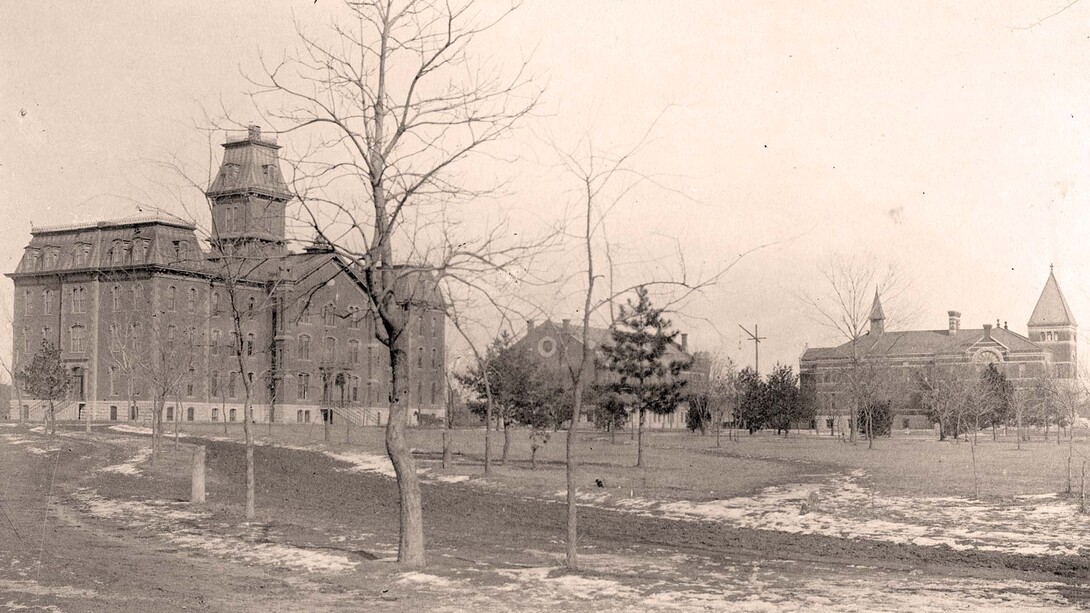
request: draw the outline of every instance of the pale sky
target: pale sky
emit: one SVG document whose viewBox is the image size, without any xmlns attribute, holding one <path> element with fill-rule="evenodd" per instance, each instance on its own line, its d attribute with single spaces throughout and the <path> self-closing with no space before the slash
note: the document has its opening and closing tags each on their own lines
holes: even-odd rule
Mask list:
<svg viewBox="0 0 1090 613">
<path fill-rule="evenodd" d="M 895 259 L 914 282 L 911 299 L 920 306 L 919 328 L 943 328 L 949 308 L 962 311 L 965 328 L 1005 319 L 1021 333 L 1052 264 L 1077 318 L 1090 327 L 1090 207 L 1090 2 L 1081 2 L 1037 24 L 1070 0 L 1002 2 L 786 2 L 531 0 L 476 47 L 482 59 L 513 65 L 526 56 L 534 73 L 547 84 L 542 111 L 505 145 L 509 150 L 540 152 L 543 134 L 563 143 L 590 133 L 601 147 L 625 147 L 669 106 L 636 164 L 645 173 L 661 174 L 692 201 L 668 192 L 640 192 L 610 220 L 610 234 L 625 257 L 657 258 L 671 236 L 682 239 L 690 266 L 708 269 L 753 245 L 782 241 L 747 258 L 677 318 L 696 349 L 721 350 L 745 365 L 752 360 L 752 344 L 740 343 L 738 324 L 761 326 L 763 371 L 776 360 L 794 364 L 805 347 L 830 343 L 830 333 L 814 323 L 797 296 L 817 288 L 815 264 L 832 253 Z M 0 32 L 0 216 L 6 230 L 0 249 L 0 270 L 14 270 L 32 226 L 125 216 L 139 203 L 171 208 L 156 186 L 172 181 L 156 163 L 173 154 L 199 162 L 209 155 L 205 134 L 195 129 L 223 106 L 242 116 L 249 112 L 241 70 L 255 70 L 259 52 L 274 57 L 294 49 L 293 16 L 306 25 L 324 23 L 335 4 L 331 1 L 149 3 L 122 0 L 106 3 L 8 3 Z M 571 187 L 534 152 L 497 170 L 511 179 L 513 205 L 551 219 L 571 204 Z M 10 329 L 0 330 L 0 349 L 10 356 Z M 2 280 L 0 298 L 10 304 L 11 283 Z M 553 318 L 579 316 L 559 309 Z"/>
</svg>

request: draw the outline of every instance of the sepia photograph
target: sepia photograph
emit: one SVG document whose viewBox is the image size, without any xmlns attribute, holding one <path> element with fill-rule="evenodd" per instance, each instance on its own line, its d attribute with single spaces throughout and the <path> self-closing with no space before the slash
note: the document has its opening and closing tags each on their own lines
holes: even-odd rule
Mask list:
<svg viewBox="0 0 1090 613">
<path fill-rule="evenodd" d="M 6 2 L 0 33 L 0 612 L 278 612 L 1041 612 L 1090 610 L 1090 348 L 1078 321 L 1090 322 L 1090 0 L 827 0 L 264 0 L 161 2 Z"/>
</svg>

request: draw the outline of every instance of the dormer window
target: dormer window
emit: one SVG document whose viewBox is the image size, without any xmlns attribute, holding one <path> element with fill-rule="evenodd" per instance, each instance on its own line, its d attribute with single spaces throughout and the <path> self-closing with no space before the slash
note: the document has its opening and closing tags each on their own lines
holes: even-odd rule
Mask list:
<svg viewBox="0 0 1090 613">
<path fill-rule="evenodd" d="M 141 263 L 145 262 L 147 258 L 148 244 L 148 240 L 138 240 L 134 242 L 134 246 L 132 252 L 132 260 L 137 263 Z"/>
</svg>

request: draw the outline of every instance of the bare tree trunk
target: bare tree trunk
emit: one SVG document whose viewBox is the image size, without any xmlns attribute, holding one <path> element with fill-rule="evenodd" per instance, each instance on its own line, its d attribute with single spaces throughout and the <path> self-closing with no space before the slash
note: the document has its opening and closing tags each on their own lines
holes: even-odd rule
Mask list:
<svg viewBox="0 0 1090 613">
<path fill-rule="evenodd" d="M 717 448 L 721 446 L 720 438 L 721 430 L 721 426 L 722 416 L 716 416 L 715 432 L 716 446 Z"/>
<path fill-rule="evenodd" d="M 581 375 L 579 375 L 574 387 L 574 395 L 573 412 L 567 433 L 566 448 L 567 529 L 566 558 L 566 568 L 574 570 L 578 568 L 577 547 L 577 527 L 578 523 L 576 497 L 576 425 L 582 406 L 583 384 Z M 585 316 L 584 322 L 590 318 Z"/>
<path fill-rule="evenodd" d="M 510 433 L 509 422 L 506 418 L 502 418 L 504 439 L 500 464 L 506 467 L 510 444 Z"/>
<path fill-rule="evenodd" d="M 249 382 L 244 382 L 246 393 L 244 409 L 244 421 L 243 425 L 246 451 L 246 486 L 245 517 L 248 521 L 253 519 L 255 515 L 255 485 L 254 462 L 254 437 L 251 423 L 252 419 L 252 394 Z"/>
<path fill-rule="evenodd" d="M 393 338 L 390 352 L 392 392 L 385 439 L 388 454 L 394 467 L 399 486 L 400 504 L 400 531 L 398 561 L 402 566 L 413 568 L 422 567 L 426 564 L 423 526 L 421 494 L 414 461 L 407 443 L 404 431 L 407 421 L 407 408 L 401 403 L 402 389 L 403 350 L 399 346 L 405 342 L 403 336 Z"/>
<path fill-rule="evenodd" d="M 177 453 L 179 442 L 179 423 L 182 419 L 183 413 L 182 403 L 180 394 L 178 394 L 176 398 L 176 409 L 174 423 L 174 432 L 173 451 Z"/>
<path fill-rule="evenodd" d="M 979 498 L 979 485 L 977 467 L 976 456 L 975 454 L 976 440 L 975 435 L 970 440 L 973 473 L 974 493 L 974 498 Z"/>
<path fill-rule="evenodd" d="M 485 451 L 484 472 L 485 476 L 491 473 L 492 448 L 492 443 L 490 426 L 494 412 L 493 409 L 493 399 L 490 384 L 487 377 L 487 372 L 488 364 L 482 370 L 485 374 L 483 374 L 486 394 L 486 410 L 485 423 L 486 427 L 485 434 Z"/>
<path fill-rule="evenodd" d="M 642 406 L 639 408 L 638 419 L 637 450 L 637 460 L 636 467 L 641 468 L 644 466 L 643 459 L 643 436 L 645 421 L 645 412 Z"/>
<path fill-rule="evenodd" d="M 1023 415 L 1021 409 L 1016 412 L 1017 428 L 1016 427 L 1017 442 L 1017 449 L 1021 450 L 1021 445 L 1023 437 Z"/>
<path fill-rule="evenodd" d="M 449 428 L 445 423 L 442 435 L 442 443 L 443 447 L 442 454 L 442 462 L 441 466 L 445 469 L 448 468 L 452 460 L 449 437 Z"/>
</svg>

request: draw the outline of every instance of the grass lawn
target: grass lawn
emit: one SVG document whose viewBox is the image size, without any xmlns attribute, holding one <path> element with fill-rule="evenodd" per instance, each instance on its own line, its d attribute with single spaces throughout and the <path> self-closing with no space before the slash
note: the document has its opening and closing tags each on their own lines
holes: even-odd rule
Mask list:
<svg viewBox="0 0 1090 613">
<path fill-rule="evenodd" d="M 763 432 L 753 436 L 742 433 L 733 441 L 724 435 L 718 448 L 714 436 L 670 431 L 651 431 L 644 434 L 646 468 L 635 469 L 636 443 L 626 434 L 618 434 L 614 443 L 604 434 L 588 430 L 579 434 L 580 488 L 598 488 L 595 481 L 600 479 L 607 491 L 665 500 L 704 500 L 749 494 L 765 487 L 818 479 L 826 475 L 864 469 L 868 485 L 881 492 L 921 496 L 974 496 L 973 446 L 967 441 L 938 441 L 928 432 L 878 439 L 871 450 L 865 440 L 853 445 L 832 437 L 793 433 L 787 438 Z M 1054 432 L 1047 443 L 1038 432 L 1019 450 L 1013 436 L 992 440 L 990 432 L 981 432 L 975 445 L 977 486 L 980 498 L 998 498 L 1064 492 L 1067 484 L 1068 440 L 1057 444 Z M 513 430 L 507 466 L 498 465 L 503 442 L 503 432 L 493 432 L 494 481 L 530 493 L 549 493 L 564 490 L 564 432 L 555 433 L 538 453 L 537 470 L 530 470 L 529 435 L 527 430 Z M 483 472 L 484 429 L 460 429 L 449 432 L 455 463 L 444 471 L 436 466 L 443 446 L 441 429 L 409 429 L 408 439 L 424 465 L 441 474 L 478 476 Z M 323 444 L 325 430 L 322 424 L 255 426 L 258 439 L 292 445 Z M 329 428 L 331 447 L 345 446 L 384 455 L 384 429 L 335 426 Z M 1090 457 L 1090 438 L 1085 430 L 1076 430 L 1072 466 L 1074 491 L 1078 491 L 1083 459 Z M 198 434 L 224 436 L 224 424 L 183 424 L 183 430 Z M 242 438 L 241 424 L 228 424 L 226 436 Z"/>
</svg>

